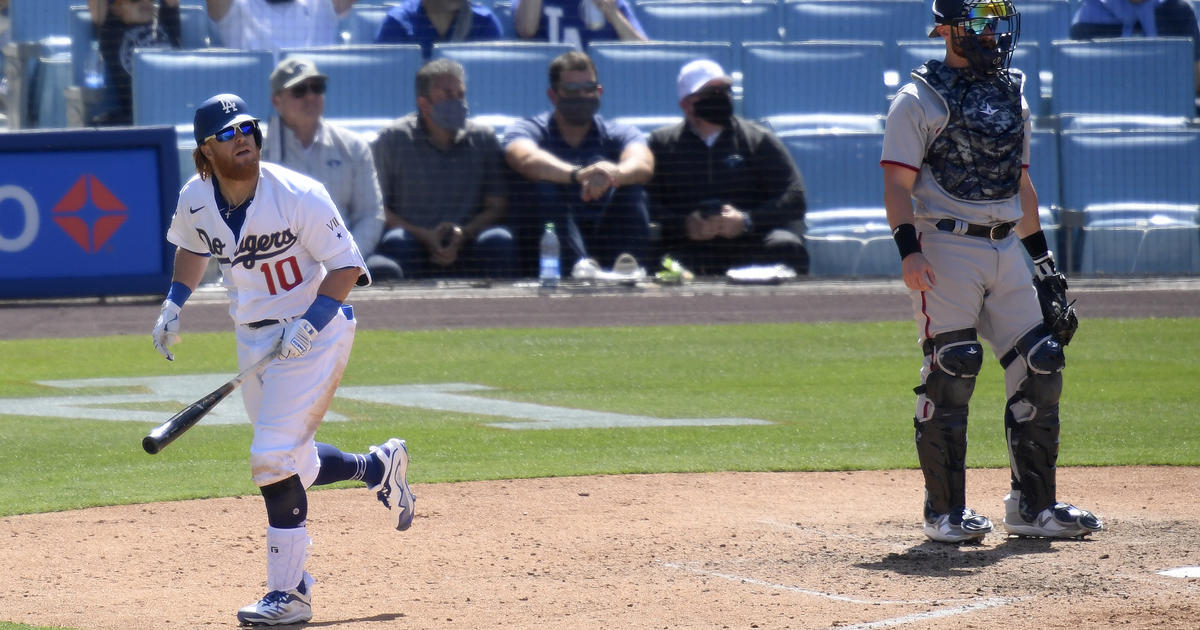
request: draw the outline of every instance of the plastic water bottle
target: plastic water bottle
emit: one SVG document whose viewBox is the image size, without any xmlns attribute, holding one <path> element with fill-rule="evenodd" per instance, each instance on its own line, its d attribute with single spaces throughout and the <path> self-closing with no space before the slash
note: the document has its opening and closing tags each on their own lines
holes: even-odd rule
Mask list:
<svg viewBox="0 0 1200 630">
<path fill-rule="evenodd" d="M 560 269 L 560 246 L 553 222 L 545 223 L 545 230 L 540 240 L 539 273 L 539 279 L 541 287 L 552 288 L 557 287 L 561 276 Z"/>
<path fill-rule="evenodd" d="M 103 59 L 99 49 L 99 45 L 97 41 L 92 41 L 90 50 L 84 66 L 84 79 L 86 87 L 92 89 L 101 89 L 105 87 L 105 73 L 106 71 Z"/>
</svg>

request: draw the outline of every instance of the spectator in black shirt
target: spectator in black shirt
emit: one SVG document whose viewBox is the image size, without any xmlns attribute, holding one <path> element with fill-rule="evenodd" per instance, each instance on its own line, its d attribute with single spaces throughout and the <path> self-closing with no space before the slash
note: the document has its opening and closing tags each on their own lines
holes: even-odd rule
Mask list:
<svg viewBox="0 0 1200 630">
<path fill-rule="evenodd" d="M 807 274 L 808 256 L 798 229 L 807 207 L 803 179 L 782 141 L 763 127 L 733 115 L 732 80 L 716 62 L 701 59 L 683 66 L 678 79 L 678 94 L 685 121 L 653 130 L 648 143 L 657 165 L 649 187 L 652 220 L 661 224 L 662 249 L 697 275 L 722 275 L 731 268 L 752 265 L 786 264 L 798 274 Z"/>
<path fill-rule="evenodd" d="M 127 125 L 132 123 L 132 80 L 131 75 L 134 49 L 152 47 L 181 48 L 181 29 L 179 0 L 135 0 L 87 0 L 94 30 L 105 65 L 106 86 L 115 103 L 115 107 L 91 122 L 98 125 Z"/>
</svg>

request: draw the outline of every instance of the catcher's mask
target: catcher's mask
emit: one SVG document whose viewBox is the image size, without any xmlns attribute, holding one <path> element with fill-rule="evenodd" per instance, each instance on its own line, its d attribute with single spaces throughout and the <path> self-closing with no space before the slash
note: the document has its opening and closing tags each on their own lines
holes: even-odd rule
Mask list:
<svg viewBox="0 0 1200 630">
<path fill-rule="evenodd" d="M 988 76 L 1004 73 L 1008 70 L 1020 34 L 1020 15 L 1009 0 L 933 0 L 933 11 L 936 23 L 951 26 L 951 42 L 957 52 L 967 59 L 969 66 L 975 73 Z M 929 37 L 937 37 L 936 26 Z"/>
</svg>

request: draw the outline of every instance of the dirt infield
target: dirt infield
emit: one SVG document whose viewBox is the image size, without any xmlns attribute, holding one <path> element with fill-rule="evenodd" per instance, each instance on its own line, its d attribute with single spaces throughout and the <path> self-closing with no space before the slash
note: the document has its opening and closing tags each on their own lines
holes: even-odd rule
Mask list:
<svg viewBox="0 0 1200 630">
<path fill-rule="evenodd" d="M 385 512 L 365 490 L 320 491 L 310 495 L 315 628 L 795 628 L 946 628 L 1077 628 L 1194 629 L 1200 616 L 1200 580 L 1160 576 L 1156 571 L 1200 564 L 1192 534 L 1200 527 L 1197 469 L 1108 468 L 1061 470 L 1062 494 L 1103 514 L 1109 529 L 1084 542 L 1010 539 L 996 532 L 979 545 L 958 547 L 925 542 L 918 526 L 921 498 L 919 472 L 737 473 L 587 477 L 416 486 L 418 518 L 405 534 L 390 529 Z M 0 551 L 0 598 L 4 619 L 100 630 L 235 627 L 234 611 L 262 593 L 262 506 L 259 497 L 104 508 L 0 519 L 0 538 L 9 541 Z M 967 481 L 973 504 L 999 521 L 1007 470 L 970 470 Z"/>
<path fill-rule="evenodd" d="M 921 480 L 918 471 L 637 475 L 417 485 L 417 519 L 405 534 L 390 529 L 385 512 L 364 489 L 321 491 L 310 494 L 311 571 L 315 576 L 313 628 L 776 628 L 903 629 L 1066 628 L 1180 629 L 1200 627 L 1200 577 L 1168 577 L 1158 571 L 1200 566 L 1200 552 L 1190 535 L 1200 529 L 1200 468 L 1144 468 L 1061 469 L 1059 495 L 1103 515 L 1107 530 L 1085 541 L 1024 540 L 993 533 L 981 545 L 958 547 L 926 542 L 920 531 Z M 103 508 L 0 518 L 0 616 L 3 620 L 97 630 L 235 627 L 234 611 L 263 593 L 263 521 L 261 497 L 249 497 Z M 429 292 L 384 289 L 362 294 L 356 303 L 365 328 L 651 324 L 715 322 L 907 319 L 908 298 L 894 282 L 871 284 L 807 283 L 775 288 L 712 287 L 672 292 L 644 291 L 540 296 L 528 289 L 492 290 L 487 299 L 472 289 Z M 9 338 L 148 332 L 158 311 L 156 299 L 101 303 L 15 304 L 0 307 L 0 337 Z M 1081 283 L 1077 296 L 1085 316 L 1196 316 L 1200 302 L 1200 282 L 1161 281 L 1129 285 Z M 1000 524 L 1007 470 L 969 470 L 969 503 Z M 220 296 L 200 294 L 184 313 L 184 331 L 229 329 Z M 413 444 L 413 467 L 420 467 L 420 445 Z"/>
</svg>

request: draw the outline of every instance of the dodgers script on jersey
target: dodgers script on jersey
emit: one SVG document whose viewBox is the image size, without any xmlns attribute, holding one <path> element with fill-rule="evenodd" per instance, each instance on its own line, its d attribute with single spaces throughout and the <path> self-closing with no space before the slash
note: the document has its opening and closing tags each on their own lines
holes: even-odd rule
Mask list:
<svg viewBox="0 0 1200 630">
<path fill-rule="evenodd" d="M 245 324 L 269 318 L 291 318 L 303 314 L 316 297 L 321 282 L 329 269 L 356 267 L 365 271 L 359 285 L 370 283 L 365 274 L 366 264 L 351 234 L 323 185 L 311 178 L 278 165 L 262 162 L 254 199 L 247 209 L 241 233 L 236 235 L 220 215 L 214 193 L 214 181 L 194 176 L 183 186 L 167 236 L 169 242 L 191 252 L 216 257 L 222 274 L 222 281 L 230 296 L 230 313 L 236 323 Z"/>
</svg>

